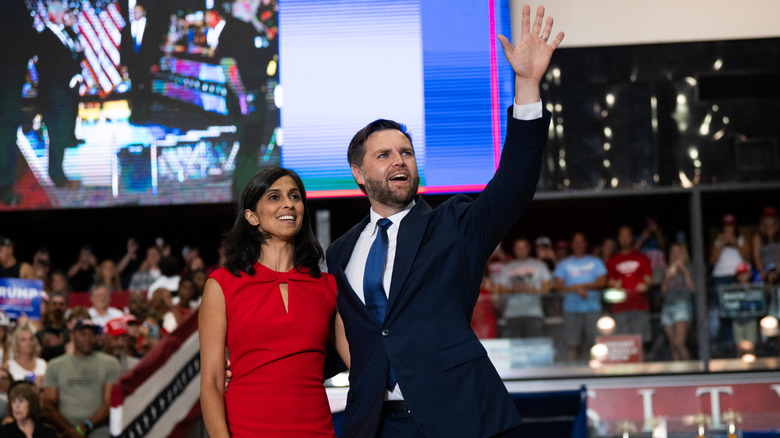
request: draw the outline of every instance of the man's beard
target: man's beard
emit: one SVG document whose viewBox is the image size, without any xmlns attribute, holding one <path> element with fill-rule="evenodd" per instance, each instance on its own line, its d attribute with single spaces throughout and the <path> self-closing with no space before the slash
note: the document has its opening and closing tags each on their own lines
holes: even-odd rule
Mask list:
<svg viewBox="0 0 780 438">
<path fill-rule="evenodd" d="M 410 175 L 411 183 L 409 190 L 403 193 L 398 193 L 392 190 L 387 180 L 370 179 L 364 173 L 365 189 L 368 197 L 375 200 L 380 203 L 387 206 L 398 209 L 403 209 L 413 200 L 417 192 L 419 183 L 419 175 Z"/>
</svg>

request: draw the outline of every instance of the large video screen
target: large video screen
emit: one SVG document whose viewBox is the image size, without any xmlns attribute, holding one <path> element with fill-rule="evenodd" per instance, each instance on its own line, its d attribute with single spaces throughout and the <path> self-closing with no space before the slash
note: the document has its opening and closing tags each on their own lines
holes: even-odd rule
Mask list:
<svg viewBox="0 0 780 438">
<path fill-rule="evenodd" d="M 479 191 L 494 172 L 500 148 L 506 109 L 511 103 L 511 71 L 496 46 L 495 33 L 511 34 L 508 2 L 389 1 L 237 0 L 11 0 L 3 3 L 3 42 L 13 53 L 3 62 L 2 105 L 2 143 L 0 209 L 41 209 L 230 202 L 252 175 L 263 166 L 280 165 L 299 171 L 311 197 L 359 196 L 346 159 L 347 144 L 356 131 L 376 118 L 390 118 L 406 124 L 413 136 L 421 179 L 421 193 Z"/>
</svg>

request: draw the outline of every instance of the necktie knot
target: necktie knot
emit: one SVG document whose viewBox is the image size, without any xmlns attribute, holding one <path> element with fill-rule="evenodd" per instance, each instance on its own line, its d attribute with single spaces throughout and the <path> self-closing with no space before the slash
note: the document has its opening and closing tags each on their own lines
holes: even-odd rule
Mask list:
<svg viewBox="0 0 780 438">
<path fill-rule="evenodd" d="M 377 221 L 377 225 L 380 229 L 381 231 L 386 233 L 387 229 L 392 225 L 392 221 L 386 218 L 382 218 Z"/>
</svg>

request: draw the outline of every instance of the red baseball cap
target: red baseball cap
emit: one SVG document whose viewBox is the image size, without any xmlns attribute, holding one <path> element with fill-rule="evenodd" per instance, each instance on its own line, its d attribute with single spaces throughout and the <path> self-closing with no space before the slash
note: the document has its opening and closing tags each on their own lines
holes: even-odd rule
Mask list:
<svg viewBox="0 0 780 438">
<path fill-rule="evenodd" d="M 768 206 L 763 209 L 761 217 L 765 217 L 770 216 L 776 217 L 778 216 L 778 212 L 775 208 L 771 206 Z"/>
<path fill-rule="evenodd" d="M 736 219 L 734 215 L 732 214 L 726 214 L 722 217 L 721 221 L 723 225 L 732 225 L 736 224 Z"/>
<path fill-rule="evenodd" d="M 751 271 L 750 267 L 747 263 L 743 262 L 742 262 L 737 265 L 735 275 L 738 275 L 744 273 L 748 273 Z"/>
<path fill-rule="evenodd" d="M 123 317 L 119 317 L 108 321 L 105 326 L 103 332 L 111 336 L 116 337 L 127 333 L 127 320 Z"/>
</svg>

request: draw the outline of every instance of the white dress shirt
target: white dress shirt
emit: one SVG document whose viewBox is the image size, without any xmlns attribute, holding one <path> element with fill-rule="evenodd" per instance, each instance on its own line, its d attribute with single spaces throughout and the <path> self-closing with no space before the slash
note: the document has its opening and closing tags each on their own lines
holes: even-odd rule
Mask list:
<svg viewBox="0 0 780 438">
<path fill-rule="evenodd" d="M 377 235 L 377 221 L 383 217 L 370 209 L 370 220 L 361 233 L 358 238 L 345 270 L 345 274 L 350 285 L 361 301 L 365 303 L 363 284 L 364 273 L 369 251 Z M 413 200 L 405 209 L 387 218 L 393 223 L 388 228 L 388 247 L 382 282 L 385 294 L 389 296 L 397 244 L 397 237 L 400 223 L 416 203 Z M 533 120 L 542 117 L 542 103 L 540 101 L 532 104 L 513 106 L 513 118 L 521 120 Z M 387 400 L 404 400 L 399 384 L 396 384 L 395 389 L 387 394 Z"/>
</svg>

